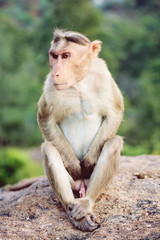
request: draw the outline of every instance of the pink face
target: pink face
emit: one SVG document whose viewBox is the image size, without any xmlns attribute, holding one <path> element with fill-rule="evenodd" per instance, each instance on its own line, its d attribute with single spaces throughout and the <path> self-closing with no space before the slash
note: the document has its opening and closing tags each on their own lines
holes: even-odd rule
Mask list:
<svg viewBox="0 0 160 240">
<path fill-rule="evenodd" d="M 61 52 L 63 53 L 57 52 L 50 52 L 50 61 L 52 69 L 52 81 L 54 86 L 59 90 L 64 89 L 69 87 L 69 83 L 68 78 L 69 80 L 70 71 L 71 70 L 67 69 L 67 63 L 71 57 L 71 53 L 69 52 Z"/>
<path fill-rule="evenodd" d="M 81 74 L 78 70 L 79 66 L 79 62 L 81 58 L 84 53 L 84 46 L 79 46 L 78 44 L 72 43 L 67 43 L 66 45 L 66 41 L 61 41 L 61 42 L 57 44 L 55 43 L 54 42 L 49 51 L 49 58 L 51 69 L 51 80 L 53 84 L 57 90 L 62 90 L 68 88 L 72 85 L 79 80 Z M 79 72 L 79 75 L 76 73 Z"/>
<path fill-rule="evenodd" d="M 53 42 L 49 51 L 49 59 L 51 70 L 51 80 L 54 86 L 57 90 L 61 90 L 69 88 L 71 86 L 78 81 L 82 80 L 87 73 L 90 66 L 91 60 L 91 58 L 96 57 L 98 53 L 97 46 L 97 41 L 95 44 L 95 41 L 89 45 L 83 46 L 85 45 L 81 45 L 71 42 L 66 42 L 65 40 L 61 40 L 61 41 L 55 43 Z M 99 43 L 98 41 L 98 44 L 101 44 L 101 42 Z"/>
</svg>

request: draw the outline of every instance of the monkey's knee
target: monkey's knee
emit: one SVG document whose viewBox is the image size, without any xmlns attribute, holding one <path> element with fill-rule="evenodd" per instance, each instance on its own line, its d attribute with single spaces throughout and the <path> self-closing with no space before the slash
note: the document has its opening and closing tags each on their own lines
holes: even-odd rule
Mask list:
<svg viewBox="0 0 160 240">
<path fill-rule="evenodd" d="M 106 155 L 108 159 L 107 163 L 108 162 L 110 162 L 110 166 L 114 174 L 115 173 L 116 173 L 118 169 L 120 158 L 121 151 L 123 147 L 123 138 L 119 136 L 116 136 L 108 140 L 107 141 L 104 146 L 103 150 Z"/>
<path fill-rule="evenodd" d="M 51 143 L 49 142 L 44 142 L 43 144 L 42 142 L 41 149 L 42 154 L 45 154 L 47 151 L 48 150 L 52 147 L 53 147 Z"/>
<path fill-rule="evenodd" d="M 60 154 L 59 153 L 56 148 L 51 144 L 53 143 L 48 142 L 44 142 L 41 147 L 41 150 L 43 158 L 43 164 L 45 172 L 46 174 L 46 169 L 50 169 L 51 167 L 52 171 L 54 168 L 55 170 L 59 168 L 60 170 L 63 166 L 63 165 Z"/>
<path fill-rule="evenodd" d="M 60 155 L 56 148 L 52 145 L 53 144 L 49 142 L 46 142 L 42 143 L 41 147 L 41 151 L 44 158 L 45 160 L 47 155 L 48 157 L 51 156 L 55 156 L 56 159 L 61 157 L 60 156 Z"/>
<path fill-rule="evenodd" d="M 111 139 L 113 146 L 113 148 L 117 149 L 121 151 L 123 147 L 123 138 L 120 136 L 117 135 Z"/>
<path fill-rule="evenodd" d="M 108 140 L 107 141 L 104 146 L 105 147 L 107 147 L 109 152 L 109 154 L 120 154 L 121 151 L 123 147 L 123 138 L 117 135 L 117 136 L 114 137 Z"/>
</svg>

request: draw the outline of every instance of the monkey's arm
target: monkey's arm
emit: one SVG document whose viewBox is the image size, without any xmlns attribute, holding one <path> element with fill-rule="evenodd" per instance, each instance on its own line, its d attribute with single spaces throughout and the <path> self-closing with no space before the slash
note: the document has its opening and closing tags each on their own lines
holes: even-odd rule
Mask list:
<svg viewBox="0 0 160 240">
<path fill-rule="evenodd" d="M 43 94 L 40 99 L 38 105 L 38 113 L 37 117 L 38 123 L 45 140 L 52 143 L 55 148 L 56 146 L 56 148 L 61 156 L 64 165 L 67 170 L 71 176 L 75 179 L 81 178 L 81 169 L 80 162 L 75 155 L 72 148 L 70 144 L 62 132 L 60 128 L 56 122 L 52 113 L 53 109 L 47 105 L 44 94 Z"/>
<path fill-rule="evenodd" d="M 113 90 L 112 95 L 108 104 L 107 109 L 105 116 L 103 116 L 103 121 L 87 153 L 84 158 L 81 162 L 81 164 L 83 175 L 86 178 L 90 177 L 91 174 L 96 164 L 104 144 L 107 140 L 112 138 L 115 136 L 121 122 L 123 118 L 124 106 L 123 102 L 123 98 L 116 84 L 112 82 L 113 86 Z"/>
</svg>

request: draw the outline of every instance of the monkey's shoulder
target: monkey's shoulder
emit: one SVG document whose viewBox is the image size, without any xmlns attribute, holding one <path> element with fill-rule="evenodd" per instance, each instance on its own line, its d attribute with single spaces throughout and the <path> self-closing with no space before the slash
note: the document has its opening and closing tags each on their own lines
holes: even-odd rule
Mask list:
<svg viewBox="0 0 160 240">
<path fill-rule="evenodd" d="M 97 58 L 99 57 L 95 58 L 92 60 L 91 67 L 91 72 L 95 72 L 93 73 L 97 75 L 98 74 L 102 75 L 101 76 L 101 78 L 105 79 L 109 73 L 110 76 L 110 73 L 108 69 L 107 63 L 101 58 Z"/>
</svg>

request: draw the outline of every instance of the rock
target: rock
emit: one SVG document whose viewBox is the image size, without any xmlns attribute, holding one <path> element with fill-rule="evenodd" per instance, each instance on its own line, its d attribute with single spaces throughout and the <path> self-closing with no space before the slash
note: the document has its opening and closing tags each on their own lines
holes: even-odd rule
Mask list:
<svg viewBox="0 0 160 240">
<path fill-rule="evenodd" d="M 51 240 L 86 240 L 99 240 L 103 239 L 112 240 L 160 240 L 160 156 L 139 156 L 135 157 L 122 157 L 119 171 L 109 187 L 98 199 L 93 210 L 97 216 L 99 221 L 102 221 L 101 227 L 93 232 L 82 232 L 74 228 L 60 204 L 52 191 L 46 178 L 42 177 L 32 181 L 28 181 L 24 188 L 6 187 L 0 189 L 0 240 Z"/>
</svg>

